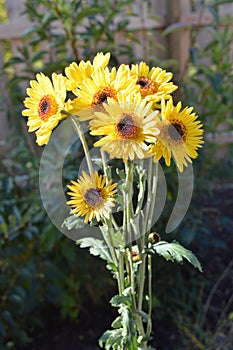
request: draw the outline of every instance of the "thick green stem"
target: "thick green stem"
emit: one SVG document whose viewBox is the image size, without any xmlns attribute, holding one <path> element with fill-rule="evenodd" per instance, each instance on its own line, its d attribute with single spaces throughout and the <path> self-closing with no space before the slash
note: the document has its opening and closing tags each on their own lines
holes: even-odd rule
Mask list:
<svg viewBox="0 0 233 350">
<path fill-rule="evenodd" d="M 119 253 L 118 260 L 118 278 L 119 276 L 118 284 L 119 294 L 122 295 L 125 288 L 125 284 L 124 267 L 124 257 L 125 253 L 120 251 Z"/>
<path fill-rule="evenodd" d="M 125 217 L 124 222 L 126 225 L 127 234 L 126 241 L 127 242 L 131 245 L 132 238 L 131 221 L 134 215 L 133 210 L 132 198 L 133 196 L 133 179 L 134 167 L 134 163 L 132 162 L 127 161 L 125 164 L 125 170 L 126 174 L 125 187 L 124 196 L 125 200 L 124 202 L 126 206 L 124 209 L 124 215 Z"/>
<path fill-rule="evenodd" d="M 138 198 L 137 207 L 135 213 L 136 216 L 140 215 L 141 211 L 144 198 L 145 192 L 145 183 L 146 179 L 145 178 L 143 179 L 142 180 L 140 184 L 142 185 L 139 187 Z M 143 161 L 141 161 L 141 168 L 143 172 Z"/>
<path fill-rule="evenodd" d="M 152 157 L 150 158 L 149 159 L 148 175 L 147 180 L 147 200 L 146 209 L 145 218 L 143 224 L 143 234 L 146 234 L 147 230 L 147 224 L 149 216 L 149 215 L 151 208 L 152 190 L 152 178 L 153 162 Z"/>
<path fill-rule="evenodd" d="M 146 256 L 144 253 L 142 256 L 142 262 L 139 268 L 139 276 L 138 280 L 139 284 L 138 297 L 138 311 L 142 311 L 143 300 L 144 292 L 145 279 L 146 261 Z"/>
<path fill-rule="evenodd" d="M 111 178 L 111 170 L 108 169 L 107 164 L 106 156 L 105 152 L 101 151 L 100 151 L 103 164 L 104 175 L 105 175 L 108 182 Z M 112 214 L 110 214 L 110 220 L 112 223 L 116 231 L 120 230 L 119 229 L 119 228 L 116 221 L 115 220 Z"/>
<path fill-rule="evenodd" d="M 148 254 L 148 265 L 147 263 L 148 269 L 148 295 L 149 301 L 148 299 L 149 304 L 148 309 L 148 318 L 147 325 L 146 336 L 149 337 L 152 329 L 152 322 L 151 318 L 152 310 L 152 259 L 151 254 Z"/>
<path fill-rule="evenodd" d="M 80 123 L 79 122 L 77 118 L 77 117 L 72 116 L 71 119 L 73 123 L 75 130 L 77 133 L 79 137 L 82 144 L 86 159 L 88 167 L 88 168 L 90 175 L 94 173 L 94 171 L 92 163 L 89 152 L 89 150 L 83 130 Z"/>
<path fill-rule="evenodd" d="M 132 256 L 131 252 L 130 251 L 128 255 L 129 267 L 129 278 L 131 290 L 132 297 L 134 309 L 136 310 L 136 306 L 135 289 L 135 278 L 133 265 Z"/>
<path fill-rule="evenodd" d="M 111 174 L 109 174 L 109 171 L 107 165 L 106 155 L 104 151 L 100 151 L 103 164 L 104 175 L 105 175 L 108 181 L 111 179 Z"/>
<path fill-rule="evenodd" d="M 151 228 L 152 224 L 153 217 L 154 213 L 156 197 L 158 181 L 158 163 L 157 161 L 152 169 L 154 170 L 152 176 L 152 185 L 150 203 L 150 209 L 149 214 L 147 220 L 146 228 L 146 232 L 149 232 Z M 155 171 L 154 169 L 155 167 Z"/>
</svg>

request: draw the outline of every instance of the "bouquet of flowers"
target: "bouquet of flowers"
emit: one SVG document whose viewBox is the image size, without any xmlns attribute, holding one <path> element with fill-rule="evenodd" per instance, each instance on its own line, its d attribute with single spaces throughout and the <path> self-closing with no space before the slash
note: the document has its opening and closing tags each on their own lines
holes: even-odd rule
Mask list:
<svg viewBox="0 0 233 350">
<path fill-rule="evenodd" d="M 36 74 L 36 80 L 31 80 L 24 103 L 23 116 L 28 117 L 29 132 L 36 131 L 36 141 L 39 146 L 47 145 L 55 128 L 59 128 L 65 118 L 70 121 L 82 146 L 85 157 L 86 168 L 80 167 L 77 177 L 67 185 L 67 205 L 70 209 L 69 217 L 65 219 L 63 224 L 67 229 L 76 228 L 82 230 L 82 237 L 76 240 L 80 248 L 88 247 L 92 254 L 106 260 L 107 267 L 117 282 L 118 292 L 111 300 L 111 306 L 118 308 L 119 315 L 112 324 L 112 328 L 104 333 L 98 342 L 102 348 L 115 350 L 154 349 L 149 345 L 153 335 L 152 318 L 152 256 L 157 253 L 168 260 L 182 262 L 184 258 L 201 271 L 200 263 L 192 252 L 180 245 L 177 241 L 167 242 L 161 239 L 162 234 L 155 232 L 153 228 L 163 208 L 165 201 L 160 188 L 164 188 L 164 178 L 160 162 L 169 167 L 172 159 L 176 163 L 180 180 L 185 167 L 191 166 L 192 160 L 198 156 L 197 150 L 203 145 L 203 132 L 202 125 L 192 107 L 183 108 L 180 101 L 175 106 L 171 94 L 178 88 L 171 80 L 173 75 L 159 67 L 150 67 L 144 62 L 131 65 L 122 64 L 118 67 L 109 68 L 110 53 L 99 52 L 94 58 L 92 63 L 88 61 L 74 62 L 65 68 L 65 75 L 53 73 L 51 79 L 42 73 Z M 171 223 L 169 231 L 182 219 L 184 213 L 175 215 L 175 223 Z M 190 197 L 184 181 L 181 185 L 184 195 Z M 94 148 L 100 157 L 93 156 L 90 150 Z M 87 230 L 90 225 L 94 230 Z"/>
</svg>

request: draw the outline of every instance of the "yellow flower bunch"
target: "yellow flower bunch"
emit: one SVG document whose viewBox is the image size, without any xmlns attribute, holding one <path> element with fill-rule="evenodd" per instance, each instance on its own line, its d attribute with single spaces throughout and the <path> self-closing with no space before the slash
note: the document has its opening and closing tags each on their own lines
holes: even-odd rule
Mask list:
<svg viewBox="0 0 233 350">
<path fill-rule="evenodd" d="M 37 145 L 44 145 L 48 143 L 52 132 L 62 119 L 75 115 L 79 122 L 89 120 L 90 134 L 101 138 L 93 144 L 109 154 L 110 158 L 121 158 L 123 162 L 152 157 L 155 163 L 163 157 L 167 166 L 169 166 L 172 156 L 180 172 L 197 156 L 197 150 L 203 145 L 203 132 L 202 125 L 192 107 L 186 107 L 182 110 L 181 101 L 175 106 L 171 95 L 178 87 L 171 81 L 173 73 L 167 72 L 159 67 L 150 67 L 144 62 L 130 66 L 122 63 L 118 69 L 108 67 L 110 53 L 98 53 L 94 58 L 92 63 L 88 61 L 81 61 L 78 65 L 75 61 L 65 68 L 65 76 L 53 73 L 51 80 L 42 73 L 36 75 L 36 79 L 30 82 L 31 87 L 27 89 L 28 96 L 24 102 L 26 109 L 21 113 L 28 118 L 29 132 L 36 131 Z M 92 205 L 92 210 L 88 215 L 86 210 L 80 211 L 88 220 L 94 217 L 99 218 L 100 212 L 99 208 L 105 197 L 101 197 L 96 203 Z M 73 184 L 72 190 L 78 193 L 81 183 L 90 182 L 84 174 L 79 186 Z M 72 204 L 79 202 L 78 208 L 86 195 L 79 194 L 79 199 L 73 199 Z M 67 94 L 70 90 L 73 95 L 73 99 L 67 99 Z M 90 174 L 91 181 L 97 181 L 97 177 L 93 178 L 93 174 Z M 107 211 L 108 206 L 102 206 L 103 212 Z M 103 189 L 105 185 L 103 183 L 98 189 Z M 90 203 L 86 200 L 87 208 Z M 109 194 L 113 193 L 111 188 Z"/>
</svg>

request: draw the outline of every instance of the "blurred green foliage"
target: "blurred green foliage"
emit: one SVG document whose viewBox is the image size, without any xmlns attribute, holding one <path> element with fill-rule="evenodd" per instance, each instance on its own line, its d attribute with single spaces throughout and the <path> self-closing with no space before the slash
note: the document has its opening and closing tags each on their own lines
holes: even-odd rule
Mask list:
<svg viewBox="0 0 233 350">
<path fill-rule="evenodd" d="M 90 256 L 78 250 L 73 242 L 62 235 L 52 224 L 42 206 L 38 185 L 38 165 L 39 159 L 38 154 L 32 154 L 28 149 L 23 139 L 18 136 L 12 136 L 11 150 L 8 151 L 8 157 L 1 158 L 0 191 L 1 200 L 0 215 L 0 305 L 0 349 L 9 348 L 15 349 L 31 341 L 28 335 L 36 327 L 41 326 L 43 322 L 41 317 L 42 313 L 47 314 L 47 304 L 59 306 L 62 316 L 78 317 L 79 308 L 83 300 L 83 290 L 93 290 L 89 287 L 93 263 Z M 101 290 L 98 286 L 98 279 L 92 288 L 97 288 L 101 296 Z M 99 271 L 104 268 L 100 263 L 98 267 Z"/>
<path fill-rule="evenodd" d="M 232 23 L 233 17 L 232 13 L 222 14 L 222 6 L 229 4 L 233 4 L 233 1 L 205 0 L 197 3 L 200 5 L 199 11 L 200 15 L 199 20 L 201 21 L 203 14 L 207 13 L 212 16 L 212 20 L 210 24 L 204 27 L 199 23 L 191 29 L 191 34 L 190 57 L 183 74 L 182 81 L 183 90 L 184 94 L 183 98 L 185 102 L 193 106 L 203 123 L 205 131 L 205 146 L 198 160 L 198 173 L 196 179 L 201 179 L 197 186 L 212 189 L 212 185 L 217 182 L 231 182 L 233 165 L 232 160 L 233 145 L 228 145 L 222 144 L 220 145 L 209 142 L 208 132 L 217 135 L 223 131 L 233 131 L 233 107 L 232 92 L 233 70 L 233 55 L 232 46 L 233 38 Z"/>
</svg>

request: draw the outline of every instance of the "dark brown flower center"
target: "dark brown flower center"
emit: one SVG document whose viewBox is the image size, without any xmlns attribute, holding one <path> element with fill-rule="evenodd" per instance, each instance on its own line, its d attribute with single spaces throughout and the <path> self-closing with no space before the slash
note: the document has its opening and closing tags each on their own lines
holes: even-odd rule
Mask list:
<svg viewBox="0 0 233 350">
<path fill-rule="evenodd" d="M 117 101 L 116 92 L 113 88 L 109 87 L 106 87 L 94 94 L 91 106 L 102 105 L 103 103 L 107 103 L 107 101 L 108 97 L 112 98 L 116 101 Z"/>
<path fill-rule="evenodd" d="M 141 95 L 144 97 L 148 95 L 155 94 L 158 90 L 158 88 L 157 83 L 150 78 L 142 76 L 138 78 L 136 83 L 140 88 Z"/>
<path fill-rule="evenodd" d="M 49 117 L 53 115 L 57 112 L 57 103 L 55 99 L 52 95 L 46 95 L 41 98 L 41 99 L 38 106 L 38 114 L 41 120 L 45 121 L 48 120 Z"/>
<path fill-rule="evenodd" d="M 93 207 L 94 207 L 100 203 L 102 199 L 102 193 L 101 189 L 97 188 L 89 188 L 84 195 L 84 201 L 89 205 Z"/>
<path fill-rule="evenodd" d="M 122 118 L 120 120 L 116 125 L 116 129 L 119 136 L 124 139 L 129 139 L 136 138 L 137 134 L 138 128 L 135 124 L 135 121 L 134 116 L 133 116 L 129 114 L 123 114 Z"/>
<path fill-rule="evenodd" d="M 168 133 L 170 137 L 172 140 L 177 142 L 181 141 L 185 141 L 186 139 L 186 128 L 182 122 L 178 121 L 176 122 L 172 122 L 168 127 Z"/>
</svg>

